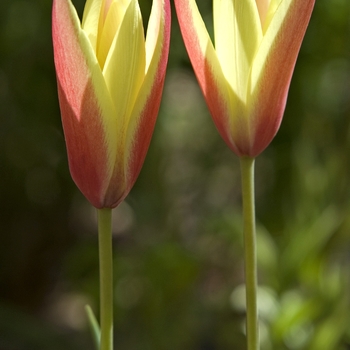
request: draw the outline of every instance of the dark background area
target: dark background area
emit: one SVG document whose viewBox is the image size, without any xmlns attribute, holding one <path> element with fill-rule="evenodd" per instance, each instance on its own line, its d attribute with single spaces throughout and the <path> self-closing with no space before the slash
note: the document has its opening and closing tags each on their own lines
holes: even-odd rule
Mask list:
<svg viewBox="0 0 350 350">
<path fill-rule="evenodd" d="M 162 104 L 152 142 L 139 179 L 127 199 L 114 212 L 115 349 L 123 350 L 208 350 L 245 349 L 242 228 L 239 162 L 218 135 L 192 72 L 173 10 L 171 50 Z M 350 350 L 350 93 L 350 2 L 346 0 L 318 0 L 299 56 L 291 86 L 287 107 L 280 131 L 270 146 L 256 161 L 256 208 L 258 231 L 259 293 L 262 350 Z M 58 105 L 51 39 L 51 0 L 1 0 L 0 8 L 0 350 L 49 350 L 94 349 L 83 307 L 89 303 L 98 314 L 98 258 L 96 214 L 74 185 L 69 173 Z M 199 0 L 203 16 L 210 27 L 212 2 Z M 141 2 L 146 20 L 151 0 Z M 81 12 L 83 0 L 74 2 Z"/>
</svg>

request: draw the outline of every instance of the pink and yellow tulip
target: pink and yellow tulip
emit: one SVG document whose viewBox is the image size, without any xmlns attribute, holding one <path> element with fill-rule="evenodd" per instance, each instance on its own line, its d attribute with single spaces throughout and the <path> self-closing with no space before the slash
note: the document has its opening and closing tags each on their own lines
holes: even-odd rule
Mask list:
<svg viewBox="0 0 350 350">
<path fill-rule="evenodd" d="M 290 83 L 299 50 L 316 0 L 213 0 L 214 45 L 211 40 L 199 11 L 195 0 L 175 0 L 177 15 L 185 44 L 196 75 L 214 121 L 221 135 L 230 148 L 239 156 L 255 157 L 265 149 L 278 131 L 283 115 Z"/>
<path fill-rule="evenodd" d="M 170 30 L 170 0 L 154 0 L 145 38 L 141 14 L 137 0 L 87 0 L 81 22 L 70 0 L 53 0 L 52 23 L 54 52 L 60 107 L 71 175 L 78 187 L 88 200 L 97 208 L 112 208 L 118 205 L 126 196 L 134 184 L 141 169 L 152 135 L 161 99 L 169 48 Z"/>
</svg>

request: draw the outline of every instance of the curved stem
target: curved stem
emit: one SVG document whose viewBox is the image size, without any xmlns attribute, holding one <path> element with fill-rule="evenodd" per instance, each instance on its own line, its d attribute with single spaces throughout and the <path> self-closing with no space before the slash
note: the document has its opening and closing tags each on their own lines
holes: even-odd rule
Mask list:
<svg viewBox="0 0 350 350">
<path fill-rule="evenodd" d="M 100 327 L 101 331 L 100 346 L 100 350 L 113 350 L 113 269 L 112 246 L 111 209 L 107 208 L 102 209 L 98 209 L 98 222 L 99 244 L 100 277 Z"/>
<path fill-rule="evenodd" d="M 258 350 L 259 348 L 258 320 L 257 297 L 257 265 L 256 242 L 255 213 L 254 182 L 254 158 L 246 157 L 241 157 L 240 160 L 241 167 L 242 187 L 243 208 L 244 228 L 244 244 L 245 266 L 246 298 L 246 307 L 247 313 L 246 317 L 247 347 L 248 350 Z"/>
</svg>

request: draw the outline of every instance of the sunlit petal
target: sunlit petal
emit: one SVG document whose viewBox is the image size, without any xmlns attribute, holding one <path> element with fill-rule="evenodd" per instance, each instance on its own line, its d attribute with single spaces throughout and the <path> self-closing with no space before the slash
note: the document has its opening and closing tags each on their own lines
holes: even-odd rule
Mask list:
<svg viewBox="0 0 350 350">
<path fill-rule="evenodd" d="M 122 22 L 116 37 L 109 52 L 103 72 L 107 86 L 112 98 L 118 118 L 118 127 L 122 132 L 128 123 L 129 117 L 145 75 L 145 43 L 142 19 L 138 3 L 136 0 L 132 0 L 129 5 Z"/>
<path fill-rule="evenodd" d="M 147 33 L 148 37 L 148 52 L 149 62 L 146 76 L 140 90 L 132 112 L 127 130 L 126 142 L 125 146 L 126 150 L 125 155 L 126 181 L 129 187 L 133 185 L 141 169 L 152 135 L 160 103 L 165 76 L 170 39 L 170 33 L 171 17 L 169 0 L 157 0 L 153 2 L 150 20 Z M 153 53 L 151 58 L 150 51 Z"/>
<path fill-rule="evenodd" d="M 265 19 L 267 15 L 269 7 L 270 1 L 271 0 L 255 0 L 258 10 L 261 24 L 262 28 L 264 25 Z"/>
<path fill-rule="evenodd" d="M 229 0 L 214 0 L 214 12 L 213 10 L 214 21 L 215 49 L 223 71 L 225 76 L 231 87 L 240 100 L 245 103 L 248 83 L 247 78 L 249 74 L 251 66 L 259 44 L 262 38 L 262 30 L 255 0 Z"/>
<path fill-rule="evenodd" d="M 157 61 L 157 53 L 155 53 L 158 44 L 165 40 L 169 33 L 163 33 L 164 30 L 169 30 L 169 24 L 170 18 L 166 17 L 168 16 L 167 12 L 164 13 L 164 11 L 168 11 L 165 2 L 157 0 L 153 2 L 147 28 L 146 47 L 146 68 L 145 72 L 147 73 L 152 59 Z"/>
<path fill-rule="evenodd" d="M 90 40 L 92 46 L 95 52 L 96 50 L 96 46 L 98 33 L 99 15 L 101 7 L 102 1 L 103 0 L 87 0 L 84 9 L 82 23 L 82 27 L 84 31 L 87 35 Z"/>
<path fill-rule="evenodd" d="M 263 29 L 264 33 L 265 33 L 278 7 L 283 0 L 270 0 L 270 2 L 268 10 L 266 14 L 265 19 L 263 25 Z"/>
<path fill-rule="evenodd" d="M 117 148 L 113 131 L 116 126 L 114 118 L 114 109 L 101 71 L 93 51 L 90 41 L 80 27 L 79 19 L 74 8 L 69 1 L 55 0 L 53 7 L 53 31 L 54 53 L 62 119 L 65 134 L 71 174 L 77 185 L 89 200 L 97 207 L 103 206 L 103 198 L 108 186 L 114 165 L 114 161 Z"/>
<path fill-rule="evenodd" d="M 252 83 L 251 88 L 251 98 L 249 103 L 250 113 L 253 123 L 255 131 L 255 143 L 253 153 L 266 147 L 276 133 L 280 125 L 285 107 L 290 82 L 299 50 L 308 24 L 313 7 L 315 1 L 309 0 L 283 0 L 278 7 L 264 37 L 256 59 L 253 65 L 251 79 Z"/>
<path fill-rule="evenodd" d="M 101 67 L 103 68 L 109 51 L 112 49 L 112 43 L 114 39 L 118 32 L 120 26 L 122 22 L 127 8 L 130 2 L 129 0 L 120 0 L 116 1 L 113 1 L 110 6 L 102 27 L 99 37 L 98 45 L 96 51 L 99 62 Z"/>
</svg>

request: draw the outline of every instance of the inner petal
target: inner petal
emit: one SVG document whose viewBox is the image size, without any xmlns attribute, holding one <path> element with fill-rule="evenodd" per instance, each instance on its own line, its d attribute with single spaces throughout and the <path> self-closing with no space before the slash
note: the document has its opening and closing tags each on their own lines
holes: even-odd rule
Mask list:
<svg viewBox="0 0 350 350">
<path fill-rule="evenodd" d="M 277 9 L 283 0 L 270 0 L 269 8 L 268 9 L 265 19 L 263 29 L 264 33 L 265 33 Z"/>
<path fill-rule="evenodd" d="M 264 24 L 268 10 L 270 2 L 270 0 L 256 0 L 256 2 L 259 14 L 261 25 L 263 29 L 264 25 Z"/>
<path fill-rule="evenodd" d="M 117 34 L 114 39 L 106 59 L 103 74 L 112 99 L 116 109 L 116 115 L 119 120 L 120 129 L 123 131 L 127 125 L 130 113 L 134 105 L 136 98 L 145 75 L 145 40 L 142 19 L 140 9 L 137 0 L 131 0 Z"/>
<path fill-rule="evenodd" d="M 246 103 L 248 79 L 253 60 L 259 44 L 262 38 L 262 30 L 258 11 L 255 0 L 214 0 L 214 26 L 215 48 L 226 79 L 239 99 L 244 103 Z"/>
<path fill-rule="evenodd" d="M 97 47 L 96 51 L 98 60 L 102 70 L 103 69 L 107 56 L 113 41 L 119 29 L 121 23 L 123 19 L 130 0 L 113 0 L 111 3 L 111 0 L 106 0 L 104 8 L 101 9 Z"/>
<path fill-rule="evenodd" d="M 82 28 L 86 33 L 88 37 L 95 52 L 96 52 L 96 46 L 98 33 L 99 19 L 99 15 L 101 10 L 102 0 L 87 0 L 84 9 L 82 21 Z"/>
</svg>

